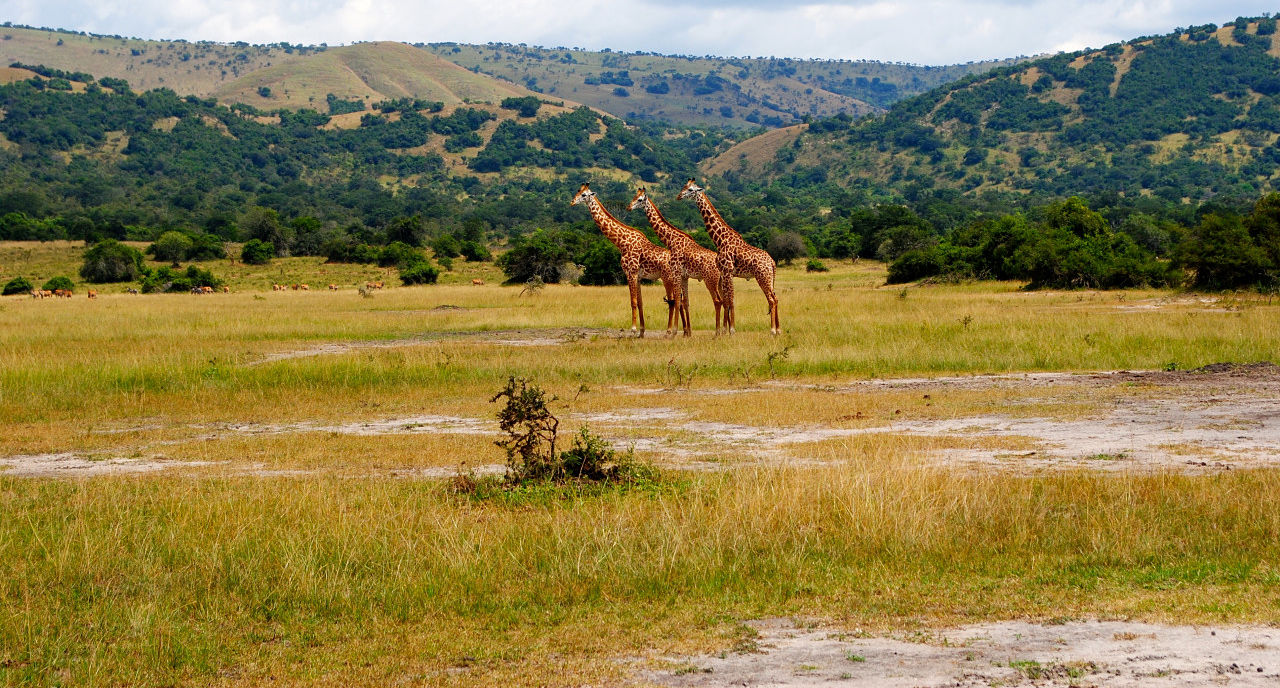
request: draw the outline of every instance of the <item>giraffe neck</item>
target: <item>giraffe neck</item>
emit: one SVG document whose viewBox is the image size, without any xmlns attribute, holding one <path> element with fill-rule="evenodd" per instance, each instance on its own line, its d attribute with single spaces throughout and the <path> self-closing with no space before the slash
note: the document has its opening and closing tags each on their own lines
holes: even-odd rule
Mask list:
<svg viewBox="0 0 1280 688">
<path fill-rule="evenodd" d="M 655 204 L 646 199 L 643 205 L 646 216 L 650 224 L 663 242 L 670 248 L 677 248 L 688 242 L 695 242 L 692 237 L 667 221 Z"/>
<path fill-rule="evenodd" d="M 725 246 L 734 244 L 742 241 L 741 236 L 729 226 L 711 203 L 704 192 L 695 193 L 695 201 L 699 211 L 702 216 L 708 233 L 719 250 L 723 250 Z"/>
<path fill-rule="evenodd" d="M 643 236 L 641 232 L 624 224 L 611 215 L 599 201 L 597 197 L 593 195 L 588 199 L 588 209 L 594 221 L 602 233 L 621 250 L 626 245 L 634 242 L 636 235 Z"/>
</svg>

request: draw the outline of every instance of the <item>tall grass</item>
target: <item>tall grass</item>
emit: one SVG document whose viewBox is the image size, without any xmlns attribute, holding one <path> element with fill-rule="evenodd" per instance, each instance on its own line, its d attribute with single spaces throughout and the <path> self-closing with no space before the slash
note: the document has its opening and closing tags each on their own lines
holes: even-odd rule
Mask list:
<svg viewBox="0 0 1280 688">
<path fill-rule="evenodd" d="M 84 685 L 194 683 L 225 672 L 259 680 L 270 674 L 298 675 L 289 647 L 315 647 L 306 670 L 373 683 L 410 665 L 443 671 L 467 652 L 485 658 L 475 681 L 506 667 L 534 683 L 571 681 L 538 672 L 539 662 L 555 654 L 581 659 L 669 644 L 671 634 L 711 639 L 716 620 L 783 614 L 817 614 L 871 627 L 1019 616 L 1124 615 L 1204 621 L 1275 621 L 1274 595 L 1280 580 L 1280 509 L 1270 497 L 1280 486 L 1277 472 L 1227 474 L 1213 477 L 1068 475 L 1028 478 L 959 475 L 913 468 L 896 457 L 880 456 L 871 470 L 763 470 L 694 479 L 659 492 L 614 492 L 592 496 L 551 493 L 509 506 L 469 502 L 427 482 L 319 479 L 0 481 L 0 676 L 10 682 L 50 679 L 69 669 L 71 682 Z M 386 656 L 367 652 L 390 636 L 413 635 L 429 649 L 386 647 Z M 358 656 L 370 664 L 351 673 L 350 661 Z"/>
</svg>

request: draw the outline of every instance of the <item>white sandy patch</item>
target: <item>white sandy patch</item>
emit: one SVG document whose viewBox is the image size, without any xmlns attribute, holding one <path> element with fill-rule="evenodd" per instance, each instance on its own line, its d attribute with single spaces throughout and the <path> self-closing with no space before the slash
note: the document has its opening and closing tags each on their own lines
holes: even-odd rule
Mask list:
<svg viewBox="0 0 1280 688">
<path fill-rule="evenodd" d="M 874 687 L 1103 686 L 1120 688 L 1210 686 L 1256 687 L 1280 685 L 1280 629 L 1254 626 L 1174 626 L 1114 621 L 1075 621 L 1052 626 L 1016 621 L 991 623 L 892 637 L 872 637 L 827 629 L 802 629 L 783 619 L 751 623 L 757 630 L 759 652 L 713 656 L 661 658 L 662 669 L 643 671 L 645 679 L 664 686 L 767 686 L 771 687 L 856 686 Z"/>
<path fill-rule="evenodd" d="M 117 457 L 98 459 L 70 452 L 35 455 L 18 455 L 0 458 L 0 474 L 12 477 L 87 477 L 111 475 L 146 473 L 175 468 L 211 465 L 212 462 L 198 461 L 172 461 L 162 457 L 140 458 L 123 458 Z"/>
</svg>

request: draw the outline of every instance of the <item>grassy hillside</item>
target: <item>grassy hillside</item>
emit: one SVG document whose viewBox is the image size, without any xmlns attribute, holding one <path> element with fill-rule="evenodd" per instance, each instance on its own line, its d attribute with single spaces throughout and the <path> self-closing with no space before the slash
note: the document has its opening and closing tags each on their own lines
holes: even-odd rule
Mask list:
<svg viewBox="0 0 1280 688">
<path fill-rule="evenodd" d="M 210 96 L 220 88 L 253 71 L 324 53 L 324 46 L 254 45 L 244 43 L 226 44 L 203 41 L 199 42 L 150 40 L 112 36 L 91 35 L 72 32 L 6 26 L 0 30 L 0 66 L 6 67 L 16 62 L 127 80 L 134 89 L 143 90 L 166 87 L 184 95 Z"/>
<path fill-rule="evenodd" d="M 578 101 L 628 119 L 649 118 L 679 123 L 742 126 L 784 126 L 808 116 L 823 117 L 843 112 L 854 116 L 878 112 L 899 99 L 964 76 L 1013 62 L 1009 60 L 937 67 L 862 61 L 697 57 L 533 47 L 499 44 L 477 45 L 438 43 L 424 46 L 437 55 L 474 70 L 510 80 L 551 96 Z"/>
<path fill-rule="evenodd" d="M 1173 203 L 1225 193 L 1248 197 L 1276 186 L 1277 136 L 1280 130 L 1280 46 L 1273 18 L 1242 19 L 1223 27 L 1203 26 L 1170 35 L 1144 38 L 1095 50 L 1055 56 L 970 77 L 896 104 L 885 118 L 853 122 L 833 118 L 812 123 L 804 134 L 779 146 L 770 165 L 737 165 L 732 152 L 704 164 L 704 169 L 754 179 L 830 180 L 843 185 L 889 187 L 908 195 L 933 187 L 968 192 L 1002 191 L 1059 194 L 1107 192 L 1130 196 L 1154 195 Z"/>
<path fill-rule="evenodd" d="M 498 104 L 504 98 L 536 95 L 524 87 L 468 71 L 452 63 L 402 43 L 376 42 L 330 49 L 307 58 L 264 67 L 217 88 L 214 94 L 219 101 L 243 103 L 266 109 L 283 107 L 292 108 L 309 107 L 327 111 L 326 97 L 330 94 L 340 99 L 359 101 L 366 106 L 386 99 L 415 98 L 452 104 L 475 101 Z"/>
</svg>

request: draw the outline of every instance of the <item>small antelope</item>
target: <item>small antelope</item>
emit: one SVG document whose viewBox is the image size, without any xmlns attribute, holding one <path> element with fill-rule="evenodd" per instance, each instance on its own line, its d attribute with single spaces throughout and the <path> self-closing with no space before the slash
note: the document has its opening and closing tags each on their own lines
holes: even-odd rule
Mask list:
<svg viewBox="0 0 1280 688">
<path fill-rule="evenodd" d="M 301 290 L 305 291 L 309 290 L 309 285 L 305 284 L 301 284 L 297 287 Z"/>
<path fill-rule="evenodd" d="M 53 292 L 49 290 L 40 290 L 41 298 L 49 298 L 54 296 Z"/>
<path fill-rule="evenodd" d="M 127 293 L 135 295 L 139 294 L 139 291 L 136 289 L 131 287 L 131 288 L 126 289 Z"/>
<path fill-rule="evenodd" d="M 230 291 L 229 286 L 224 285 L 222 288 L 222 292 L 225 293 L 230 293 Z"/>
<path fill-rule="evenodd" d="M 98 294 L 97 294 L 96 290 L 90 289 L 89 289 L 87 293 L 87 298 L 92 299 L 96 299 Z"/>
<path fill-rule="evenodd" d="M 329 290 L 337 290 L 340 288 L 335 284 L 329 284 L 328 287 Z"/>
<path fill-rule="evenodd" d="M 58 289 L 53 292 L 55 296 L 58 296 L 66 298 L 71 298 L 73 295 L 73 290 L 68 290 Z"/>
<path fill-rule="evenodd" d="M 484 280 L 479 278 L 473 278 L 472 280 L 472 284 L 476 286 L 480 286 L 485 284 Z"/>
<path fill-rule="evenodd" d="M 33 299 L 38 298 L 43 298 L 42 290 L 32 289 L 30 294 Z"/>
</svg>

